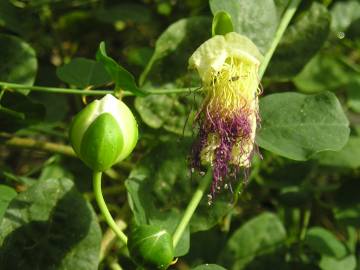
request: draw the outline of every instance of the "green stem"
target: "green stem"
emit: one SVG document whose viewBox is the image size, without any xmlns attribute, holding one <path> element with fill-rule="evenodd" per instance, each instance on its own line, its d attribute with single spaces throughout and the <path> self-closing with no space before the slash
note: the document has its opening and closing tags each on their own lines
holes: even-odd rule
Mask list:
<svg viewBox="0 0 360 270">
<path fill-rule="evenodd" d="M 173 246 L 176 247 L 179 241 L 191 218 L 200 202 L 208 187 L 212 179 L 211 174 L 211 170 L 202 180 L 202 181 L 197 189 L 194 193 L 190 201 L 180 222 L 177 227 L 175 232 L 173 236 Z"/>
<path fill-rule="evenodd" d="M 52 153 L 63 154 L 63 155 L 75 157 L 75 153 L 71 147 L 66 145 L 55 143 L 46 142 L 32 139 L 31 138 L 13 137 L 9 134 L 0 132 L 0 138 L 8 139 L 4 142 L 5 145 L 13 147 L 26 148 L 34 149 Z"/>
<path fill-rule="evenodd" d="M 94 171 L 93 174 L 93 186 L 95 197 L 101 212 L 109 226 L 125 245 L 126 245 L 127 241 L 127 237 L 120 229 L 112 217 L 107 207 L 102 194 L 101 184 L 102 172 L 98 172 Z"/>
<path fill-rule="evenodd" d="M 113 92 L 112 90 L 85 90 L 79 89 L 59 88 L 55 87 L 39 86 L 31 86 L 20 84 L 11 83 L 5 82 L 0 82 L 0 86 L 10 89 L 14 89 L 15 90 L 20 89 L 24 89 L 33 91 L 37 91 L 51 93 L 64 94 L 68 94 L 89 95 L 102 95 L 114 93 Z"/>
<path fill-rule="evenodd" d="M 298 7 L 301 2 L 301 0 L 291 0 L 282 18 L 269 49 L 268 50 L 260 67 L 259 72 L 259 76 L 260 80 L 261 80 L 269 63 L 271 58 L 287 27 L 295 13 Z"/>
<path fill-rule="evenodd" d="M 305 239 L 307 230 L 309 223 L 311 215 L 311 212 L 309 208 L 305 209 L 303 216 L 303 221 L 301 230 L 300 235 L 300 239 L 303 240 Z"/>
<path fill-rule="evenodd" d="M 0 87 L 17 90 L 20 89 L 25 89 L 33 91 L 37 91 L 49 93 L 60 94 L 64 94 L 87 95 L 102 95 L 111 94 L 115 91 L 109 90 L 88 90 L 78 89 L 62 88 L 42 86 L 31 86 L 19 84 L 4 82 L 0 82 Z M 192 91 L 196 91 L 200 88 L 176 88 L 172 89 L 165 89 L 149 90 L 145 90 L 147 93 L 155 95 L 170 94 L 183 93 L 187 93 Z M 130 96 L 134 95 L 132 92 L 124 91 L 122 96 Z"/>
</svg>

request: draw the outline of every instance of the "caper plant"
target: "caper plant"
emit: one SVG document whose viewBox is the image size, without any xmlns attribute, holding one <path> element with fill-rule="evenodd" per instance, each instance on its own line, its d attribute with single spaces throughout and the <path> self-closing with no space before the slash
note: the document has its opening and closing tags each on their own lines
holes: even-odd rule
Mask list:
<svg viewBox="0 0 360 270">
<path fill-rule="evenodd" d="M 0 185 L 0 270 L 171 270 L 236 270 L 259 269 L 359 269 L 358 222 L 360 215 L 358 198 L 346 197 L 357 190 L 360 162 L 358 150 L 360 146 L 358 115 L 349 112 L 352 129 L 342 107 L 359 113 L 359 43 L 347 38 L 358 31 L 360 4 L 352 0 L 283 1 L 209 0 L 209 6 L 203 7 L 203 1 L 126 1 L 120 4 L 103 0 L 46 1 L 0 0 L 0 175 L 6 182 Z M 83 35 L 89 35 L 87 26 L 97 20 L 106 26 L 110 21 L 112 32 L 101 32 L 110 42 L 108 54 L 104 41 L 99 43 L 98 35 L 90 35 L 99 45 L 93 60 L 72 55 L 93 52 L 92 41 L 83 47 L 68 42 L 65 33 L 77 28 Z M 190 7 L 192 16 L 172 23 L 154 42 L 162 25 L 148 22 L 183 10 L 176 5 Z M 52 62 L 61 87 L 32 85 L 47 80 L 48 67 L 41 68 L 41 75 L 36 82 L 37 58 Z M 39 152 L 21 152 L 20 158 L 28 162 L 14 173 L 18 151 L 13 153 L 7 147 L 35 149 Z M 29 34 L 28 25 L 36 13 L 44 32 Z M 39 38 L 44 46 L 36 46 L 38 55 L 29 44 Z M 62 98 L 45 100 L 44 95 L 61 94 Z M 340 177 L 344 175 L 351 180 L 344 188 Z M 50 112 L 45 122 L 43 103 Z M 332 91 L 340 89 L 341 103 Z M 332 53 L 341 54 L 341 58 L 335 60 L 330 57 Z M 27 10 L 31 11 L 31 20 L 25 20 Z M 139 76 L 135 76 L 122 66 L 127 66 Z M 50 158 L 38 153 L 56 153 Z M 62 120 L 51 122 L 63 113 Z M 50 45 L 49 59 L 44 57 Z M 140 44 L 145 36 L 146 48 Z M 115 50 L 119 59 L 111 58 Z M 67 112 L 64 103 L 73 110 Z M 136 29 L 128 32 L 127 25 Z M 337 167 L 352 169 L 345 172 Z M 26 23 L 18 22 L 23 16 Z M 60 9 L 57 2 L 65 5 Z"/>
</svg>

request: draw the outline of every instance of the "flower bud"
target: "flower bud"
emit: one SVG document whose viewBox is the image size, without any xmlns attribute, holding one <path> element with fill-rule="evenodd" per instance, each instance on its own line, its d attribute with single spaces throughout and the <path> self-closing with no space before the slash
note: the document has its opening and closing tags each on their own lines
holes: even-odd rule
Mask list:
<svg viewBox="0 0 360 270">
<path fill-rule="evenodd" d="M 171 235 L 165 230 L 160 228 L 159 226 L 151 225 L 143 225 L 134 227 L 132 231 L 129 236 L 127 245 L 131 256 L 135 263 L 147 269 L 167 269 L 172 262 L 174 257 L 173 242 Z"/>
<path fill-rule="evenodd" d="M 125 159 L 132 151 L 137 143 L 138 135 L 138 130 L 136 121 L 132 113 L 125 103 L 109 94 L 99 100 L 95 100 L 87 106 L 79 113 L 74 118 L 71 125 L 69 135 L 71 144 L 79 158 L 88 166 L 95 171 L 103 171 L 109 168 L 115 163 Z"/>
</svg>

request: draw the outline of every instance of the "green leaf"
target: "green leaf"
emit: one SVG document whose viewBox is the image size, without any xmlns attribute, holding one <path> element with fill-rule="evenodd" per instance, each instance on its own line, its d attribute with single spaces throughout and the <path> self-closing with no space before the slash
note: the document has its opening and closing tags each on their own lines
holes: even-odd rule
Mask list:
<svg viewBox="0 0 360 270">
<path fill-rule="evenodd" d="M 101 232 L 94 213 L 91 207 L 75 189 L 72 181 L 65 178 L 51 179 L 38 182 L 12 200 L 4 216 L 0 229 L 0 269 L 17 269 L 28 270 L 39 269 L 46 270 L 54 269 L 63 270 L 67 269 L 88 270 L 98 270 L 98 260 L 100 248 Z"/>
<path fill-rule="evenodd" d="M 212 36 L 219 35 L 224 35 L 230 32 L 232 32 L 235 30 L 234 29 L 232 21 L 230 14 L 224 11 L 218 11 L 214 16 L 212 23 Z"/>
<path fill-rule="evenodd" d="M 309 246 L 312 250 L 322 255 L 333 257 L 339 259 L 345 256 L 347 253 L 346 249 L 343 243 L 338 240 L 334 234 L 327 230 L 323 228 L 319 227 L 311 227 L 307 232 L 305 240 L 305 244 Z"/>
<path fill-rule="evenodd" d="M 156 129 L 163 128 L 167 131 L 180 135 L 191 136 L 194 132 L 193 128 L 191 125 L 195 117 L 196 111 L 192 108 L 194 107 L 198 108 L 199 104 L 199 96 L 188 95 L 184 96 L 178 95 L 150 95 L 146 97 L 137 97 L 135 100 L 135 107 L 144 122 L 152 128 Z"/>
<path fill-rule="evenodd" d="M 29 35 L 34 28 L 37 27 L 38 19 L 30 10 L 18 7 L 13 4 L 13 1 L 5 0 L 0 0 L 0 26 L 5 27 L 10 30 L 21 35 Z"/>
<path fill-rule="evenodd" d="M 119 21 L 125 21 L 125 22 L 129 21 L 139 23 L 148 23 L 151 19 L 151 10 L 144 5 L 132 3 L 128 3 L 124 4 L 119 4 L 108 7 L 102 8 L 96 11 L 95 14 L 96 18 L 100 21 L 108 23 L 115 23 Z"/>
<path fill-rule="evenodd" d="M 155 46 L 155 51 L 140 78 L 140 85 L 143 85 L 147 82 L 151 82 L 152 85 L 162 85 L 166 83 L 180 82 L 185 81 L 187 85 L 195 79 L 189 76 L 188 68 L 188 60 L 194 51 L 206 40 L 210 38 L 211 20 L 207 17 L 192 17 L 190 18 L 182 19 L 170 25 L 161 35 L 157 40 Z"/>
<path fill-rule="evenodd" d="M 105 84 L 111 81 L 111 78 L 102 64 L 93 60 L 84 58 L 73 58 L 69 63 L 57 68 L 56 73 L 59 78 L 60 79 L 68 84 L 76 86 L 80 88 L 85 88 L 89 86 L 96 86 Z"/>
<path fill-rule="evenodd" d="M 336 90 L 341 87 L 349 83 L 356 76 L 352 70 L 342 62 L 338 59 L 332 55 L 319 54 L 312 58 L 307 64 L 304 68 L 293 80 L 294 83 L 299 90 L 304 92 L 311 93 L 319 92 L 323 91 Z"/>
<path fill-rule="evenodd" d="M 176 226 L 181 218 L 183 209 L 185 208 L 202 178 L 195 174 L 190 178 L 187 162 L 187 158 L 190 152 L 190 140 L 183 138 L 181 142 L 163 142 L 150 151 L 137 165 L 132 171 L 125 183 L 128 193 L 128 198 L 130 206 L 137 224 L 167 224 L 166 229 L 170 232 L 174 232 Z M 193 232 L 201 230 L 207 230 L 219 222 L 222 217 L 227 214 L 231 207 L 229 196 L 226 200 L 219 195 L 211 207 L 208 206 L 208 202 L 205 195 L 190 223 L 190 230 Z M 188 241 L 188 236 L 189 230 L 185 232 L 183 241 Z M 180 248 L 184 254 L 185 248 L 177 247 L 176 253 Z M 183 244 L 180 242 L 179 246 Z"/>
<path fill-rule="evenodd" d="M 282 79 L 282 80 L 291 78 L 300 72 L 301 70 L 322 46 L 327 39 L 330 26 L 330 15 L 325 6 L 315 2 L 311 5 L 310 9 L 300 16 L 293 24 L 288 27 L 277 48 L 272 58 L 269 66 L 267 70 L 266 75 L 276 79 Z"/>
<path fill-rule="evenodd" d="M 132 74 L 125 69 L 121 66 L 113 59 L 107 55 L 104 42 L 101 42 L 97 51 L 96 56 L 97 61 L 101 62 L 104 66 L 110 76 L 115 83 L 115 92 L 118 92 L 122 90 L 130 91 L 131 92 L 138 96 L 145 96 L 147 93 L 137 87 L 135 80 Z"/>
<path fill-rule="evenodd" d="M 8 132 L 14 132 L 22 128 L 35 124 L 39 123 L 43 119 L 45 114 L 45 110 L 44 106 L 39 103 L 35 102 L 25 95 L 16 92 L 12 92 L 6 91 L 3 96 L 0 103 L 0 130 Z"/>
<path fill-rule="evenodd" d="M 360 90 L 359 92 L 360 86 L 360 79 L 356 79 L 347 86 L 346 88 L 348 95 L 347 104 L 350 109 L 357 113 L 360 113 Z"/>
<path fill-rule="evenodd" d="M 276 4 L 277 12 L 279 18 L 280 20 L 282 16 L 290 1 L 291 0 L 274 0 L 275 6 Z"/>
<path fill-rule="evenodd" d="M 322 270 L 355 270 L 356 266 L 356 259 L 354 255 L 350 255 L 342 259 L 338 260 L 336 258 L 325 256 L 322 257 L 320 262 L 319 265 Z"/>
<path fill-rule="evenodd" d="M 250 38 L 258 47 L 263 54 L 267 51 L 272 41 L 278 25 L 278 18 L 275 4 L 273 0 L 244 0 L 240 1 L 236 0 L 229 0 L 225 1 L 221 0 L 210 0 L 210 6 L 211 10 L 214 15 L 220 11 L 224 11 L 230 14 L 234 27 L 235 32 L 237 32 Z"/>
<path fill-rule="evenodd" d="M 334 214 L 337 221 L 341 224 L 352 226 L 356 227 L 357 229 L 360 225 L 360 205 L 359 203 L 348 207 L 343 207 L 335 208 L 334 210 Z"/>
<path fill-rule="evenodd" d="M 31 46 L 27 43 L 19 38 L 14 36 L 4 34 L 0 34 L 0 57 L 1 61 L 0 70 L 0 81 L 3 81 L 13 83 L 17 83 L 27 85 L 33 85 L 35 78 L 37 70 L 37 61 L 35 52 Z M 28 93 L 28 90 L 22 90 L 23 93 Z"/>
<path fill-rule="evenodd" d="M 332 18 L 331 23 L 331 29 L 334 31 L 345 31 L 351 24 L 353 22 L 360 18 L 360 3 L 355 0 L 351 0 L 353 1 L 335 2 L 331 10 L 331 14 Z"/>
<path fill-rule="evenodd" d="M 265 212 L 250 220 L 235 231 L 228 241 L 224 249 L 220 255 L 220 263 L 229 269 L 238 270 L 244 269 L 248 263 L 250 263 L 256 256 L 271 252 L 279 248 L 284 242 L 286 238 L 286 232 L 279 218 L 273 214 Z"/>
<path fill-rule="evenodd" d="M 329 150 L 334 151 L 339 151 L 347 142 L 349 135 L 349 123 L 336 96 L 332 93 L 326 92 L 315 95 L 307 95 L 289 92 L 269 95 L 260 100 L 260 113 L 262 120 L 261 127 L 257 135 L 257 143 L 263 148 L 279 155 L 296 160 L 307 160 L 317 152 Z"/>
<path fill-rule="evenodd" d="M 174 182 L 186 181 L 185 176 L 187 172 L 184 166 L 186 162 L 183 151 L 178 152 L 174 152 L 174 145 L 162 145 L 150 152 L 131 172 L 129 177 L 125 183 L 128 193 L 128 199 L 130 207 L 134 215 L 135 221 L 137 225 L 146 224 L 158 225 L 165 229 L 171 234 L 173 234 L 181 218 L 181 213 L 174 204 L 178 198 L 172 198 L 177 194 L 171 192 L 172 187 L 175 183 Z M 181 256 L 186 254 L 189 249 L 190 233 L 187 228 L 174 251 L 175 256 Z M 163 149 L 165 153 L 161 153 L 159 149 Z M 168 168 L 172 168 L 170 171 Z"/>
<path fill-rule="evenodd" d="M 360 137 L 350 136 L 347 144 L 341 150 L 336 152 L 332 151 L 326 151 L 316 154 L 314 157 L 321 165 L 341 167 L 346 168 L 350 168 L 354 169 L 360 167 Z"/>
<path fill-rule="evenodd" d="M 194 268 L 191 269 L 193 270 L 226 270 L 226 269 L 218 265 L 214 264 L 202 264 L 204 265 L 200 265 Z"/>
<path fill-rule="evenodd" d="M 4 185 L 0 185 L 0 225 L 5 212 L 9 204 L 14 197 L 16 197 L 17 193 L 14 189 L 8 186 Z"/>
</svg>

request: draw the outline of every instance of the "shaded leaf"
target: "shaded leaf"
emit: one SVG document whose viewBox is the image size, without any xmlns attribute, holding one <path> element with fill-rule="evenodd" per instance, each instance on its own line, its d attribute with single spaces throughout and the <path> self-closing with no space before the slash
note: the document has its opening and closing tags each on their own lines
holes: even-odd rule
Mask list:
<svg viewBox="0 0 360 270">
<path fill-rule="evenodd" d="M 294 76 L 301 71 L 301 70 L 322 46 L 327 39 L 330 26 L 330 15 L 325 6 L 315 2 L 311 5 L 310 9 L 300 16 L 293 24 L 288 27 L 277 48 L 272 58 L 269 66 L 266 72 L 266 75 L 277 79 L 288 79 Z"/>
<path fill-rule="evenodd" d="M 4 216 L 0 229 L 0 269 L 21 269 L 25 270 L 42 269 L 64 269 L 93 270 L 98 269 L 98 259 L 100 247 L 101 235 L 100 228 L 97 222 L 96 217 L 91 207 L 75 189 L 72 181 L 65 178 L 59 179 L 50 179 L 38 182 L 12 200 Z"/>
<path fill-rule="evenodd" d="M 102 64 L 93 60 L 84 58 L 73 58 L 69 63 L 57 68 L 56 72 L 58 77 L 63 81 L 71 85 L 74 85 L 80 88 L 84 88 L 88 86 L 96 86 L 105 84 L 110 82 L 111 78 Z"/>
<path fill-rule="evenodd" d="M 182 19 L 170 25 L 161 35 L 157 40 L 155 46 L 155 51 L 140 78 L 140 85 L 143 85 L 147 82 L 153 85 L 161 85 L 169 82 L 188 81 L 193 82 L 193 78 L 188 78 L 188 59 L 197 48 L 206 40 L 210 38 L 211 30 L 211 19 L 207 17 L 192 17 L 190 18 Z M 190 83 L 185 84 L 189 85 Z"/>
<path fill-rule="evenodd" d="M 202 264 L 204 265 L 200 265 L 194 268 L 191 269 L 193 270 L 226 270 L 226 269 L 218 265 L 214 264 Z"/>
<path fill-rule="evenodd" d="M 327 150 L 338 151 L 346 144 L 349 136 L 349 123 L 336 96 L 330 92 L 326 92 L 315 95 L 307 95 L 289 92 L 269 95 L 260 100 L 260 112 L 262 119 L 262 125 L 257 136 L 257 141 L 260 146 L 270 151 L 288 158 L 296 160 L 307 160 L 313 155 L 318 152 Z"/>
<path fill-rule="evenodd" d="M 99 9 L 95 13 L 96 18 L 100 21 L 108 23 L 115 23 L 118 21 L 130 21 L 140 23 L 148 23 L 151 19 L 151 11 L 144 5 L 132 3 L 123 3 L 125 4 L 120 4 L 107 7 Z"/>
<path fill-rule="evenodd" d="M 252 261 L 256 256 L 273 251 L 280 247 L 286 239 L 286 232 L 279 218 L 273 214 L 265 212 L 248 221 L 238 229 L 234 233 L 230 238 L 220 256 L 220 264 L 230 269 L 237 270 L 244 269 L 248 263 Z"/>
<path fill-rule="evenodd" d="M 20 93 L 6 91 L 1 100 L 0 105 L 0 130 L 8 132 L 13 132 L 26 127 L 40 122 L 44 117 L 45 113 L 45 109 L 43 105 L 39 103 L 33 101 L 28 97 Z"/>
<path fill-rule="evenodd" d="M 334 209 L 334 214 L 337 221 L 342 224 L 350 226 L 353 226 L 357 228 L 360 227 L 360 203 L 347 207 L 341 207 Z"/>
<path fill-rule="evenodd" d="M 352 70 L 347 66 L 332 55 L 318 54 L 308 62 L 304 68 L 293 80 L 293 81 L 298 89 L 303 92 L 312 93 L 324 91 L 335 90 L 342 86 L 347 84 L 354 78 L 354 74 Z"/>
<path fill-rule="evenodd" d="M 107 55 L 104 42 L 101 42 L 97 51 L 96 56 L 97 61 L 101 62 L 104 66 L 110 76 L 115 83 L 115 92 L 120 92 L 118 91 L 125 90 L 131 92 L 139 96 L 145 96 L 147 93 L 137 87 L 135 80 L 132 74 L 125 69 L 121 66 L 113 59 Z"/>
<path fill-rule="evenodd" d="M 314 156 L 315 159 L 318 160 L 319 164 L 329 166 L 334 166 L 346 168 L 352 168 L 354 169 L 360 167 L 360 137 L 350 136 L 350 137 L 346 145 L 341 150 L 336 152 L 332 151 L 326 151 L 319 153 Z"/>
<path fill-rule="evenodd" d="M 33 85 L 35 78 L 37 70 L 37 61 L 35 52 L 31 46 L 27 43 L 19 38 L 14 36 L 4 34 L 0 34 L 0 58 L 2 62 L 0 66 L 0 81 L 3 81 L 13 83 L 17 83 L 27 85 Z M 21 92 L 28 93 L 26 89 Z"/>
<path fill-rule="evenodd" d="M 334 31 L 344 31 L 349 27 L 352 22 L 360 18 L 360 3 L 355 0 L 351 0 L 353 1 L 335 2 L 331 10 L 331 14 L 332 18 L 331 23 L 331 29 Z"/>
<path fill-rule="evenodd" d="M 16 197 L 17 193 L 14 189 L 8 186 L 4 185 L 0 185 L 0 225 L 5 212 L 9 204 L 14 197 Z"/>
<path fill-rule="evenodd" d="M 190 152 L 190 140 L 183 138 L 181 142 L 163 142 L 157 146 L 150 152 L 142 160 L 131 173 L 125 184 L 128 192 L 129 203 L 137 223 L 141 224 L 155 222 L 155 220 L 167 220 L 169 213 L 174 212 L 180 217 L 183 209 L 185 208 L 199 183 L 203 178 L 197 175 L 190 175 L 190 170 L 187 164 L 187 157 Z M 231 208 L 230 199 L 231 194 L 225 194 L 230 196 L 225 198 L 218 196 L 213 205 L 209 208 L 206 195 L 202 200 L 197 210 L 190 223 L 190 228 L 192 232 L 202 230 L 206 230 L 217 224 L 222 217 L 227 214 Z"/>
<path fill-rule="evenodd" d="M 313 227 L 308 230 L 306 235 L 305 242 L 312 250 L 320 254 L 340 259 L 340 258 L 344 257 L 347 253 L 346 249 L 343 243 L 338 240 L 334 234 L 327 230 L 323 228 L 319 227 Z"/>
<path fill-rule="evenodd" d="M 221 0 L 210 0 L 210 6 L 211 10 L 214 15 L 220 11 L 227 11 L 231 16 L 235 31 L 248 37 L 255 43 L 263 54 L 267 51 L 272 41 L 278 25 L 278 20 L 276 7 L 273 0 L 244 0 L 240 1 L 236 0 L 229 0 L 225 1 Z"/>
<path fill-rule="evenodd" d="M 192 124 L 195 117 L 196 112 L 194 108 L 198 108 L 199 102 L 195 96 L 189 94 L 185 96 L 177 95 L 150 95 L 146 97 L 137 97 L 135 100 L 135 107 L 144 122 L 153 129 L 163 128 L 167 131 L 180 135 L 191 136 L 194 132 Z"/>
<path fill-rule="evenodd" d="M 351 110 L 352 109 L 355 112 L 360 113 L 360 79 L 357 79 L 350 83 L 346 88 L 348 95 L 347 104 Z"/>
<path fill-rule="evenodd" d="M 23 9 L 15 6 L 12 1 L 6 0 L 0 0 L 0 26 L 5 27 L 10 30 L 22 35 L 26 35 L 30 33 L 35 24 L 38 23 L 37 18 L 34 14 L 31 14 L 31 10 L 27 9 Z"/>
</svg>

